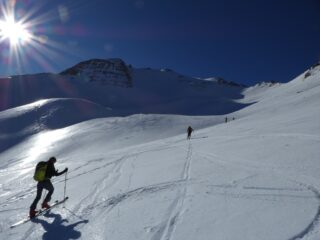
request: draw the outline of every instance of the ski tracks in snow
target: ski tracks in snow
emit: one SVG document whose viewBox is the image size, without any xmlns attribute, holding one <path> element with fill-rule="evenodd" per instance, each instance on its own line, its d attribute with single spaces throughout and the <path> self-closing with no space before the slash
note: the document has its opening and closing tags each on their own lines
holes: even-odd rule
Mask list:
<svg viewBox="0 0 320 240">
<path fill-rule="evenodd" d="M 191 171 L 192 155 L 193 154 L 192 149 L 192 145 L 191 141 L 188 141 L 188 145 L 187 156 L 184 164 L 183 169 L 181 176 L 181 180 L 183 184 L 177 191 L 177 196 L 172 203 L 168 209 L 168 218 L 159 228 L 159 229 L 152 238 L 154 240 L 170 240 L 172 237 L 177 227 L 178 221 L 180 220 L 184 210 L 183 208 L 184 204 L 187 194 L 187 190 L 190 178 Z"/>
<path fill-rule="evenodd" d="M 120 170 L 129 157 L 128 155 L 125 155 L 114 161 L 110 163 L 104 164 L 101 166 L 99 166 L 92 170 L 93 171 L 104 170 L 111 165 L 113 165 L 106 175 L 103 175 L 99 180 L 95 182 L 95 187 L 88 193 L 87 197 L 86 197 L 80 201 L 77 207 L 75 208 L 76 212 L 81 212 L 81 215 L 84 215 L 89 214 L 94 207 L 97 203 L 100 198 L 100 195 L 102 195 L 106 193 L 109 186 L 110 186 L 116 183 L 120 177 Z"/>
<path fill-rule="evenodd" d="M 127 187 L 129 190 L 132 180 L 133 170 L 135 167 L 134 163 L 138 158 L 139 155 L 150 151 L 159 151 L 173 147 L 164 146 L 159 149 L 151 149 L 142 151 L 138 151 L 132 154 L 124 156 L 120 159 L 116 161 L 112 169 L 109 170 L 108 177 L 104 176 L 99 184 L 91 191 L 89 195 L 78 204 L 78 212 L 81 212 L 82 216 L 90 215 L 94 211 L 98 211 L 98 215 L 103 214 L 107 214 L 114 208 L 125 201 L 133 198 L 134 199 L 138 197 L 145 196 L 163 191 L 173 190 L 177 191 L 176 196 L 173 201 L 169 206 L 167 210 L 166 219 L 156 227 L 157 231 L 153 234 L 152 239 L 170 240 L 176 230 L 177 224 L 183 213 L 183 208 L 186 196 L 187 196 L 187 188 L 190 180 L 192 157 L 193 154 L 191 141 L 188 141 L 187 154 L 179 180 L 159 183 L 141 187 L 123 192 L 108 198 L 103 197 L 102 192 L 107 192 L 108 188 L 117 183 L 121 176 L 121 169 L 123 168 L 124 164 L 130 161 L 131 173 L 128 177 Z M 99 215 L 94 217 L 99 218 Z M 126 166 L 130 166 L 127 163 Z"/>
<path fill-rule="evenodd" d="M 310 237 L 319 235 L 320 231 L 319 232 L 320 224 L 320 193 L 317 189 L 312 186 L 302 183 L 294 181 L 295 182 L 299 184 L 301 186 L 305 188 L 314 193 L 318 201 L 318 208 L 316 213 L 313 219 L 312 220 L 301 232 L 290 238 L 287 240 L 298 240 L 308 238 L 310 235 Z"/>
<path fill-rule="evenodd" d="M 92 210 L 97 207 L 105 208 L 109 208 L 109 210 L 110 210 L 122 202 L 131 198 L 139 197 L 141 196 L 145 196 L 149 194 L 153 194 L 162 191 L 166 191 L 180 185 L 184 183 L 184 181 L 183 180 L 180 180 L 176 181 L 171 181 L 142 187 L 138 188 L 122 193 L 117 194 L 117 195 L 101 201 L 96 203 L 96 205 L 87 207 Z"/>
<path fill-rule="evenodd" d="M 228 194 L 226 195 L 242 198 L 250 198 L 250 195 L 257 197 L 265 197 L 272 196 L 272 194 L 266 193 L 257 193 L 261 191 L 267 192 L 274 191 L 284 191 L 287 193 L 278 195 L 280 197 L 311 198 L 316 198 L 318 202 L 318 207 L 313 218 L 309 224 L 303 229 L 298 233 L 288 239 L 289 240 L 297 240 L 308 239 L 320 235 L 320 191 L 315 187 L 311 185 L 302 182 L 296 181 L 294 175 L 290 178 L 286 177 L 280 170 L 272 169 L 272 173 L 278 178 L 287 180 L 299 186 L 290 188 L 286 187 L 268 187 L 246 186 L 242 186 L 240 189 L 244 190 L 244 193 L 228 193 L 224 192 L 223 194 Z M 232 181 L 232 184 L 220 185 L 213 185 L 211 184 L 207 186 L 209 187 L 228 189 L 234 189 L 239 188 L 239 184 L 251 179 L 255 178 L 266 173 L 265 169 L 258 168 L 257 166 L 251 166 L 248 164 L 242 164 L 239 162 L 229 162 L 217 155 L 210 153 L 196 151 L 195 154 L 196 154 L 206 159 L 210 162 L 217 164 L 251 171 L 255 173 L 245 177 L 238 179 Z M 312 196 L 293 195 L 287 192 L 310 192 L 314 195 Z M 253 191 L 256 193 L 250 193 L 246 191 Z M 263 200 L 270 200 L 267 198 Z"/>
</svg>

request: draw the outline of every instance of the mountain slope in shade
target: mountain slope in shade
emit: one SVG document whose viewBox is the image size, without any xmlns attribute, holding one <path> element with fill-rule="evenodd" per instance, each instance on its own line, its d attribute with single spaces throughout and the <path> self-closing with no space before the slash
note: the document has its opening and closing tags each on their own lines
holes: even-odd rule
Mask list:
<svg viewBox="0 0 320 240">
<path fill-rule="evenodd" d="M 244 87 L 227 82 L 203 80 L 184 76 L 171 70 L 137 69 L 127 66 L 120 59 L 102 60 L 95 59 L 83 62 L 67 70 L 60 74 L 44 74 L 16 76 L 0 79 L 0 110 L 4 110 L 10 108 L 31 103 L 40 99 L 59 98 L 82 98 L 113 109 L 112 116 L 125 116 L 138 113 L 198 115 L 217 115 L 226 114 L 240 109 L 248 105 L 236 101 L 243 98 L 242 91 Z"/>
</svg>

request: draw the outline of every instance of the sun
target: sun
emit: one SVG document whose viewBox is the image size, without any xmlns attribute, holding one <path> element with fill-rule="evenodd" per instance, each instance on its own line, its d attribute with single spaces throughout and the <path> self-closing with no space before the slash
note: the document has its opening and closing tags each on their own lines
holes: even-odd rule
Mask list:
<svg viewBox="0 0 320 240">
<path fill-rule="evenodd" d="M 31 39 L 31 34 L 23 24 L 15 21 L 13 17 L 8 17 L 8 18 L 4 20 L 0 20 L 0 38 L 3 39 L 7 39 L 9 40 L 11 45 L 13 46 L 22 45 L 29 42 Z"/>
<path fill-rule="evenodd" d="M 51 1 L 13 0 L 0 0 L 0 67 L 8 74 L 19 75 L 40 69 L 46 72 L 56 71 L 57 66 L 69 56 L 74 57 L 78 55 L 76 46 L 72 46 L 67 39 L 68 35 L 76 35 L 71 38 L 83 35 L 84 31 L 78 27 L 78 24 L 74 25 L 69 22 L 69 10 L 68 5 L 57 3 L 51 5 Z M 78 8 L 78 2 L 74 5 Z M 61 2 L 59 1 L 52 1 L 53 2 Z M 62 41 L 63 38 L 67 41 Z"/>
</svg>

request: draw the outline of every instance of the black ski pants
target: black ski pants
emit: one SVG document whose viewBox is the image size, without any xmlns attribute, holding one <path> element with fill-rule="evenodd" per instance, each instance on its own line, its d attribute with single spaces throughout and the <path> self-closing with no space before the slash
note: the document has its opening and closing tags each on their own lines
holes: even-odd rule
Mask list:
<svg viewBox="0 0 320 240">
<path fill-rule="evenodd" d="M 33 202 L 31 206 L 30 205 L 30 209 L 34 210 L 35 209 L 36 209 L 38 203 L 41 198 L 43 189 L 46 189 L 48 192 L 44 200 L 44 202 L 49 202 L 54 191 L 54 188 L 50 180 L 46 180 L 44 181 L 38 182 L 37 187 L 37 193 L 36 197 Z"/>
</svg>

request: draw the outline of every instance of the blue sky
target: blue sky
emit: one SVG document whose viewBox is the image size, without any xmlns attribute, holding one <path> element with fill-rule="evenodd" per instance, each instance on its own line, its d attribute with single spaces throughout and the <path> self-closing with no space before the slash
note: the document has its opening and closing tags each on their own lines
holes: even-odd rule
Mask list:
<svg viewBox="0 0 320 240">
<path fill-rule="evenodd" d="M 59 72 L 81 61 L 93 58 L 121 58 L 127 63 L 136 67 L 169 68 L 186 75 L 198 77 L 218 76 L 233 81 L 250 85 L 262 81 L 274 81 L 287 82 L 320 60 L 320 2 L 316 0 L 220 0 L 130 0 L 72 0 L 66 1 L 54 0 L 37 0 L 16 0 L 13 9 L 17 20 L 23 19 L 36 40 L 35 44 L 26 43 L 20 45 L 15 57 L 9 53 L 10 45 L 7 40 L 0 41 L 0 75 L 43 72 Z"/>
</svg>

